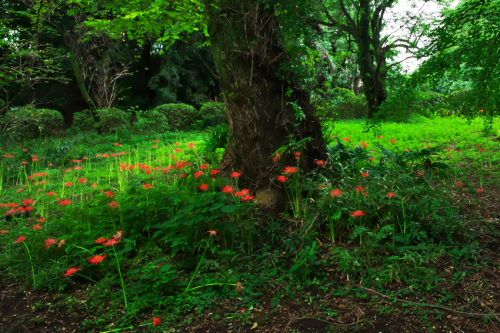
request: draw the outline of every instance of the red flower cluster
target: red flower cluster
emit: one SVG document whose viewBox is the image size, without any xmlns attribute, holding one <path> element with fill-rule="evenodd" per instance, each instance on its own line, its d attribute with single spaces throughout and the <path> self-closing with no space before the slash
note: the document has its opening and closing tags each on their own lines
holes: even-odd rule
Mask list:
<svg viewBox="0 0 500 333">
<path fill-rule="evenodd" d="M 67 205 L 71 204 L 71 200 L 69 200 L 65 199 L 67 200 L 62 200 L 58 201 L 58 205 L 59 204 L 62 206 L 69 206 Z"/>
<path fill-rule="evenodd" d="M 282 171 L 287 174 L 292 174 L 299 171 L 299 170 L 293 167 L 287 167 Z"/>
<path fill-rule="evenodd" d="M 233 178 L 238 178 L 243 174 L 240 172 L 233 172 L 233 173 L 229 175 Z"/>
<path fill-rule="evenodd" d="M 225 194 L 230 194 L 234 191 L 233 187 L 229 186 L 225 186 L 222 190 L 222 192 L 227 193 Z"/>
<path fill-rule="evenodd" d="M 333 197 L 339 197 L 343 195 L 343 193 L 338 189 L 334 189 L 336 190 L 330 191 L 330 193 L 332 196 Z"/>
<path fill-rule="evenodd" d="M 104 260 L 107 254 L 105 254 L 101 256 L 99 255 L 86 259 L 91 263 L 94 264 L 96 264 L 96 265 Z"/>
<path fill-rule="evenodd" d="M 204 172 L 202 171 L 197 171 L 196 173 L 195 171 L 194 177 L 197 178 L 204 174 Z"/>
</svg>

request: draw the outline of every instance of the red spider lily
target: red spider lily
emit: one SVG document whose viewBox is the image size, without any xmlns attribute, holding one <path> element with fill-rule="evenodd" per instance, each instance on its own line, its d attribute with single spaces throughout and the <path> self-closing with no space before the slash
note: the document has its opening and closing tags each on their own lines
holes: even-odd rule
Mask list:
<svg viewBox="0 0 500 333">
<path fill-rule="evenodd" d="M 461 153 L 461 150 L 457 150 L 457 153 Z"/>
<path fill-rule="evenodd" d="M 48 182 L 46 181 L 40 181 L 39 184 L 42 185 L 48 184 Z"/>
<path fill-rule="evenodd" d="M 99 244 L 104 244 L 107 240 L 107 238 L 100 238 L 94 241 Z"/>
<path fill-rule="evenodd" d="M 40 230 L 42 230 L 42 228 L 40 224 L 37 224 L 33 226 L 33 230 L 35 231 Z"/>
<path fill-rule="evenodd" d="M 33 207 L 27 206 L 29 207 L 24 207 L 25 212 L 26 211 L 30 211 L 33 210 Z"/>
<path fill-rule="evenodd" d="M 112 201 L 108 204 L 110 207 L 110 208 L 115 209 L 119 207 L 119 204 L 117 203 L 118 202 Z"/>
<path fill-rule="evenodd" d="M 211 230 L 208 231 L 204 233 L 209 233 L 211 237 L 212 235 L 216 237 L 218 237 L 216 235 L 217 231 Z"/>
<path fill-rule="evenodd" d="M 479 193 L 483 193 L 486 191 L 482 188 L 480 188 L 476 190 L 476 193 L 481 194 Z"/>
<path fill-rule="evenodd" d="M 396 140 L 394 139 L 392 139 L 388 142 L 392 143 L 396 143 Z"/>
<path fill-rule="evenodd" d="M 242 291 L 240 290 L 245 288 L 243 286 L 242 288 L 242 283 L 238 282 L 237 281 L 237 285 L 236 283 L 237 287 L 236 290 L 238 291 Z"/>
<path fill-rule="evenodd" d="M 230 194 L 234 191 L 233 187 L 229 186 L 225 186 L 222 190 L 222 192 L 227 193 L 225 194 Z"/>
<path fill-rule="evenodd" d="M 177 142 L 173 144 L 176 145 L 177 145 L 177 146 L 182 144 Z"/>
<path fill-rule="evenodd" d="M 113 238 L 117 240 L 120 240 L 122 237 L 124 232 L 123 230 L 119 230 L 119 232 L 118 230 L 114 236 L 113 234 Z"/>
<path fill-rule="evenodd" d="M 452 151 L 452 148 L 446 148 L 447 151 Z"/>
<path fill-rule="evenodd" d="M 211 177 L 212 176 L 219 174 L 220 171 L 218 170 L 211 170 L 210 173 Z"/>
<path fill-rule="evenodd" d="M 425 148 L 429 149 L 432 148 L 428 145 L 426 145 Z"/>
<path fill-rule="evenodd" d="M 188 148 L 193 149 L 195 146 L 195 144 L 193 143 L 189 143 L 188 146 Z"/>
<path fill-rule="evenodd" d="M 26 151 L 29 149 L 24 148 L 21 150 Z M 3 147 L 2 148 L 3 150 Z"/>
<path fill-rule="evenodd" d="M 104 193 L 106 194 L 105 195 L 108 197 L 113 197 L 116 195 L 112 193 L 113 192 L 108 191 Z"/>
<path fill-rule="evenodd" d="M 33 160 L 34 162 L 39 161 L 39 159 L 34 158 Z"/>
<path fill-rule="evenodd" d="M 126 164 L 122 163 L 119 167 L 121 171 L 124 171 L 128 169 L 128 166 Z"/>
<path fill-rule="evenodd" d="M 80 183 L 85 183 L 88 181 L 86 179 L 82 178 L 77 181 Z"/>
<path fill-rule="evenodd" d="M 356 217 L 354 218 L 365 216 L 366 214 L 367 213 L 358 210 L 356 211 L 352 213 L 351 212 L 351 216 Z"/>
<path fill-rule="evenodd" d="M 33 176 L 29 176 L 28 179 L 30 182 L 33 178 Z"/>
<path fill-rule="evenodd" d="M 160 141 L 159 140 L 155 140 L 154 143 L 159 143 Z"/>
<path fill-rule="evenodd" d="M 292 174 L 298 171 L 299 171 L 299 170 L 293 167 L 287 167 L 282 171 L 287 174 Z"/>
<path fill-rule="evenodd" d="M 239 196 L 249 195 L 250 193 L 251 192 L 247 189 L 243 189 L 240 191 L 235 193 L 235 197 L 236 196 L 240 197 Z"/>
<path fill-rule="evenodd" d="M 67 199 L 66 200 L 62 200 L 58 201 L 58 205 L 59 204 L 62 206 L 69 206 L 67 205 L 71 204 L 72 201 Z"/>
<path fill-rule="evenodd" d="M 316 160 L 318 161 L 314 161 L 314 163 L 320 166 L 325 166 L 325 161 L 321 160 Z"/>
<path fill-rule="evenodd" d="M 114 239 L 110 239 L 106 241 L 103 245 L 106 246 L 113 246 L 119 243 L 120 241 L 118 239 L 112 238 Z"/>
<path fill-rule="evenodd" d="M 334 197 L 339 197 L 343 195 L 343 194 L 339 189 L 335 189 L 331 191 L 330 192 L 331 196 Z"/>
<path fill-rule="evenodd" d="M 89 258 L 86 260 L 93 264 L 97 264 L 96 265 L 104 260 L 107 254 L 105 254 L 101 256 L 99 255 Z"/>
<path fill-rule="evenodd" d="M 374 161 L 376 160 L 372 157 L 369 157 L 368 159 L 373 162 Z"/>
<path fill-rule="evenodd" d="M 83 160 L 87 160 L 88 158 L 87 157 L 83 157 Z"/>
<path fill-rule="evenodd" d="M 159 147 L 155 145 L 156 146 L 152 146 L 152 148 L 156 148 L 155 149 Z"/>
<path fill-rule="evenodd" d="M 455 187 L 459 188 L 462 187 L 463 187 L 464 183 L 460 181 L 457 181 L 455 185 Z"/>
<path fill-rule="evenodd" d="M 240 172 L 233 172 L 233 173 L 229 175 L 233 178 L 238 178 L 243 174 Z"/>
<path fill-rule="evenodd" d="M 202 171 L 197 171 L 196 173 L 195 171 L 194 177 L 197 178 L 205 173 Z"/>
<path fill-rule="evenodd" d="M 152 188 L 152 185 L 148 183 L 144 185 L 143 188 L 146 189 Z"/>
<path fill-rule="evenodd" d="M 92 183 L 92 186 L 90 187 L 95 188 L 98 186 L 95 182 L 93 185 Z"/>
<path fill-rule="evenodd" d="M 295 152 L 294 155 L 295 159 L 299 159 L 301 154 L 300 152 Z"/>
<path fill-rule="evenodd" d="M 102 155 L 98 154 L 97 153 L 96 157 L 102 157 Z"/>
<path fill-rule="evenodd" d="M 381 139 L 384 137 L 380 135 L 376 138 Z"/>
<path fill-rule="evenodd" d="M 20 202 L 25 205 L 30 205 L 34 203 L 34 200 L 30 199 L 26 199 L 26 200 Z"/>
<path fill-rule="evenodd" d="M 363 192 L 366 190 L 361 186 L 357 186 L 355 189 L 359 194 L 360 191 Z"/>
<path fill-rule="evenodd" d="M 185 178 L 188 176 L 185 174 L 180 174 L 179 177 L 181 178 Z"/>
<path fill-rule="evenodd" d="M 480 144 L 476 144 L 477 147 L 478 145 L 478 147 L 482 145 Z"/>
<path fill-rule="evenodd" d="M 63 277 L 68 277 L 75 273 L 81 269 L 81 267 L 76 268 L 75 266 L 75 268 L 71 268 L 61 275 L 65 276 Z"/>
<path fill-rule="evenodd" d="M 71 182 L 67 182 L 63 184 L 67 187 L 71 187 L 72 185 L 72 183 Z"/>
<path fill-rule="evenodd" d="M 0 230 L 0 234 L 4 235 L 9 233 L 9 231 L 5 230 Z"/>
<path fill-rule="evenodd" d="M 22 187 L 21 189 L 16 190 L 16 193 L 19 193 L 23 191 Z"/>
<path fill-rule="evenodd" d="M 208 189 L 209 187 L 209 185 L 205 184 L 203 184 L 199 186 L 202 191 L 204 191 Z"/>
<path fill-rule="evenodd" d="M 114 146 L 120 146 L 120 143 L 114 143 Z"/>
<path fill-rule="evenodd" d="M 65 245 L 65 241 L 67 240 L 62 239 L 64 240 L 60 240 L 58 247 L 61 248 L 64 243 Z"/>
<path fill-rule="evenodd" d="M 481 152 L 484 152 L 485 150 L 486 149 L 482 148 L 478 150 Z"/>
<path fill-rule="evenodd" d="M 103 154 L 102 157 L 105 158 L 109 157 L 109 155 L 107 154 Z"/>
<path fill-rule="evenodd" d="M 363 148 L 367 148 L 368 146 L 365 142 L 361 142 L 361 147 Z"/>
<path fill-rule="evenodd" d="M 256 197 L 254 196 L 243 196 L 245 197 L 241 197 L 241 201 L 243 202 L 252 200 Z"/>
<path fill-rule="evenodd" d="M 273 157 L 273 162 L 276 163 L 279 158 L 281 155 L 282 154 L 278 153 Z"/>
<path fill-rule="evenodd" d="M 21 163 L 25 165 L 29 162 L 24 161 Z"/>
<path fill-rule="evenodd" d="M 406 149 L 404 149 L 405 152 L 410 151 L 407 147 Z"/>
<path fill-rule="evenodd" d="M 177 153 L 182 152 L 182 150 L 178 148 L 177 147 L 174 151 Z"/>
<path fill-rule="evenodd" d="M 349 142 L 353 141 L 349 138 L 342 138 L 343 141 Z"/>
<path fill-rule="evenodd" d="M 159 325 L 161 321 L 160 318 L 156 317 L 153 319 L 153 324 L 154 326 L 158 326 Z"/>
<path fill-rule="evenodd" d="M 199 167 L 203 170 L 204 170 L 208 168 L 209 166 L 207 164 L 203 164 Z"/>
<path fill-rule="evenodd" d="M 45 240 L 45 246 L 44 244 L 45 249 L 47 249 L 51 247 L 51 246 L 57 242 L 57 239 L 52 239 L 48 238 L 50 239 Z"/>
<path fill-rule="evenodd" d="M 321 184 L 317 186 L 319 189 L 323 189 L 321 188 L 326 187 L 326 184 Z"/>
<path fill-rule="evenodd" d="M 390 191 L 387 195 L 388 198 L 393 198 L 397 195 L 395 193 L 391 192 Z"/>
<path fill-rule="evenodd" d="M 132 170 L 136 167 L 133 165 L 132 165 L 128 166 L 129 171 L 130 170 Z"/>
<path fill-rule="evenodd" d="M 288 179 L 284 176 L 279 176 L 278 175 L 277 180 L 283 183 L 287 181 Z"/>
<path fill-rule="evenodd" d="M 17 244 L 18 244 L 24 241 L 26 238 L 25 236 L 21 236 L 15 241 L 13 242 Z"/>
<path fill-rule="evenodd" d="M 171 159 L 175 159 L 177 157 L 173 155 L 170 156 Z"/>
<path fill-rule="evenodd" d="M 485 111 L 483 110 L 478 110 L 483 113 Z"/>
<path fill-rule="evenodd" d="M 367 178 L 369 176 L 367 172 L 363 172 L 365 173 L 361 173 L 361 174 L 363 178 Z"/>
<path fill-rule="evenodd" d="M 419 171 L 419 172 L 416 173 L 418 177 L 419 176 L 423 176 L 424 174 L 424 173 Z"/>
</svg>

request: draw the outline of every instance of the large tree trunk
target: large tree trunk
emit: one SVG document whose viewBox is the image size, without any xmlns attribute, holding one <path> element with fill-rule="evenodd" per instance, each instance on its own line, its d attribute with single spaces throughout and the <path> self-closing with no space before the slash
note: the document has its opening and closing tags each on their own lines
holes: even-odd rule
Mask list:
<svg viewBox="0 0 500 333">
<path fill-rule="evenodd" d="M 387 98 L 385 82 L 386 74 L 386 62 L 383 53 L 380 53 L 380 31 L 373 29 L 374 21 L 372 24 L 373 35 L 371 38 L 369 33 L 370 25 L 370 0 L 360 0 L 359 38 L 357 38 L 358 50 L 357 58 L 361 76 L 363 83 L 364 92 L 368 106 L 368 118 L 373 118 L 378 110 L 379 107 Z M 374 59 L 377 66 L 374 65 Z M 369 48 L 372 46 L 373 50 Z"/>
<path fill-rule="evenodd" d="M 283 166 L 296 166 L 297 162 L 291 153 L 282 156 L 279 161 L 279 169 L 272 159 L 273 152 L 289 143 L 288 135 L 293 134 L 296 141 L 308 137 L 314 138 L 301 150 L 300 169 L 309 170 L 315 167 L 314 160 L 324 158 L 324 147 L 320 124 L 313 116 L 308 92 L 298 88 L 291 76 L 287 81 L 278 77 L 280 63 L 288 60 L 283 48 L 278 42 L 275 30 L 278 26 L 274 13 L 273 5 L 266 9 L 259 8 L 257 0 L 223 0 L 218 3 L 220 10 L 209 7 L 211 21 L 209 25 L 210 41 L 219 76 L 220 86 L 223 92 L 230 131 L 232 135 L 219 167 L 224 172 L 239 171 L 243 173 L 241 180 L 245 186 L 255 191 L 257 202 L 261 211 L 274 215 L 284 211 L 286 197 L 282 184 L 271 179 L 280 174 Z M 296 102 L 301 108 L 306 117 L 302 121 L 296 120 L 294 108 L 286 102 Z M 285 95 L 289 87 L 293 92 L 289 98 Z"/>
</svg>

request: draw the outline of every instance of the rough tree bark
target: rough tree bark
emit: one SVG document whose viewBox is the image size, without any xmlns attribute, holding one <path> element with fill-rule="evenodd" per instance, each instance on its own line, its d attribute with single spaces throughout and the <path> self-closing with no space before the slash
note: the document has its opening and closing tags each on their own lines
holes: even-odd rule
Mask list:
<svg viewBox="0 0 500 333">
<path fill-rule="evenodd" d="M 259 7 L 259 0 L 220 0 L 218 9 L 208 6 L 211 20 L 208 26 L 213 53 L 219 75 L 220 86 L 224 96 L 229 127 L 232 136 L 219 167 L 223 172 L 241 171 L 243 175 L 240 179 L 248 187 L 255 191 L 257 203 L 262 212 L 276 215 L 285 210 L 286 197 L 282 184 L 271 180 L 282 172 L 271 158 L 275 151 L 289 142 L 288 135 L 293 134 L 297 141 L 307 137 L 313 138 L 301 152 L 299 166 L 303 171 L 316 167 L 313 160 L 324 158 L 324 147 L 320 123 L 314 118 L 308 92 L 300 89 L 293 80 L 283 80 L 277 75 L 282 61 L 290 61 L 285 51 L 278 41 L 276 31 L 279 27 L 273 6 L 267 8 Z M 296 120 L 295 111 L 287 102 L 297 102 L 306 116 L 302 121 Z M 291 154 L 280 158 L 279 166 L 296 166 L 297 162 Z M 288 98 L 285 94 L 289 88 L 294 91 Z"/>
</svg>

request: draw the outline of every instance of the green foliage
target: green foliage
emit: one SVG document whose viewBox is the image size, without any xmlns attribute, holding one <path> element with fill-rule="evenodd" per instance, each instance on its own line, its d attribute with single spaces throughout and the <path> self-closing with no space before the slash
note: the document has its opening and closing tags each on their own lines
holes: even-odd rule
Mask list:
<svg viewBox="0 0 500 333">
<path fill-rule="evenodd" d="M 219 125 L 212 129 L 211 129 L 206 137 L 204 137 L 204 150 L 211 152 L 215 152 L 218 148 L 224 149 L 226 148 L 231 134 L 227 125 Z"/>
<path fill-rule="evenodd" d="M 0 116 L 0 124 L 1 134 L 5 142 L 18 140 L 22 138 L 31 138 L 38 135 L 50 135 L 52 134 L 63 125 L 64 119 L 59 111 L 47 109 L 37 109 L 30 107 L 20 107 L 16 108 L 11 108 L 9 112 L 2 116 Z"/>
<path fill-rule="evenodd" d="M 169 128 L 173 130 L 186 130 L 190 129 L 191 125 L 199 118 L 199 113 L 193 106 L 185 104 L 179 103 L 181 104 L 166 104 L 158 106 L 153 110 L 160 113 L 166 117 Z"/>
<path fill-rule="evenodd" d="M 203 127 L 214 127 L 218 125 L 226 124 L 227 122 L 226 108 L 224 103 L 216 102 L 211 102 L 203 104 L 199 112 Z"/>
<path fill-rule="evenodd" d="M 169 130 L 168 118 L 165 114 L 158 111 L 159 110 L 153 109 L 155 110 L 148 110 L 144 111 L 136 110 L 135 113 L 135 120 L 133 124 L 134 129 L 141 133 L 152 132 L 161 133 L 165 132 Z"/>
<path fill-rule="evenodd" d="M 100 120 L 97 126 L 105 133 L 117 133 L 122 132 L 130 127 L 131 121 L 131 114 L 119 109 L 115 108 L 111 108 L 107 109 L 100 109 L 96 110 L 96 114 Z"/>
<path fill-rule="evenodd" d="M 92 131 L 96 130 L 97 126 L 97 123 L 94 116 L 93 112 L 87 109 L 82 111 L 74 113 L 72 127 L 84 131 Z"/>
<path fill-rule="evenodd" d="M 366 100 L 365 95 L 362 94 L 350 96 L 344 99 L 330 110 L 329 116 L 334 119 L 338 120 L 359 119 L 366 118 L 368 115 L 368 109 Z"/>
</svg>

